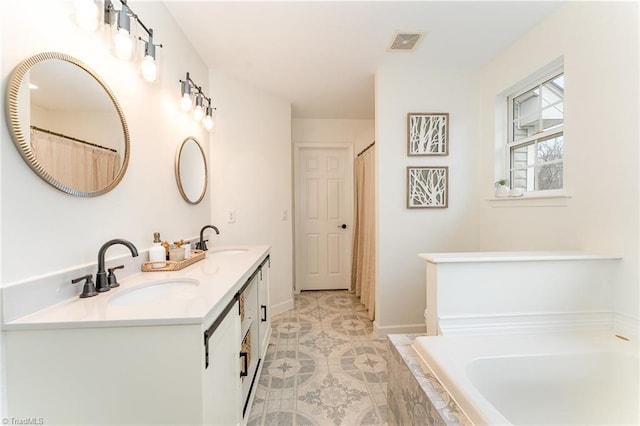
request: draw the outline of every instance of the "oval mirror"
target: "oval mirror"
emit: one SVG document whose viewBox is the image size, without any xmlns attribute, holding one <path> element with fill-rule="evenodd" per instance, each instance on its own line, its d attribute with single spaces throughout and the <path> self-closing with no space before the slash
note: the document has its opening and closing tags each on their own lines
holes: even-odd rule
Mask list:
<svg viewBox="0 0 640 426">
<path fill-rule="evenodd" d="M 199 142 L 193 137 L 188 137 L 182 142 L 177 151 L 175 165 L 175 171 L 178 188 L 184 200 L 191 204 L 197 204 L 203 199 L 206 192 L 208 176 L 207 163 L 205 154 L 203 149 Z"/>
<path fill-rule="evenodd" d="M 72 56 L 55 52 L 45 52 L 25 59 L 13 71 L 8 80 L 6 104 L 7 120 L 13 141 L 24 160 L 38 176 L 57 189 L 76 196 L 89 197 L 103 194 L 114 188 L 124 176 L 129 161 L 129 132 L 123 112 L 116 98 L 103 80 L 85 64 Z"/>
</svg>

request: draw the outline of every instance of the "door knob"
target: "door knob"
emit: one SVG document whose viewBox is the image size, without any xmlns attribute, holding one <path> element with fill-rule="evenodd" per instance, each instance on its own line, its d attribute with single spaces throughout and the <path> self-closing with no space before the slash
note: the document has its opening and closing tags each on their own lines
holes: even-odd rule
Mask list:
<svg viewBox="0 0 640 426">
<path fill-rule="evenodd" d="M 338 225 L 338 228 L 346 229 L 347 227 L 347 225 L 345 224 L 341 224 L 343 225 Z"/>
</svg>

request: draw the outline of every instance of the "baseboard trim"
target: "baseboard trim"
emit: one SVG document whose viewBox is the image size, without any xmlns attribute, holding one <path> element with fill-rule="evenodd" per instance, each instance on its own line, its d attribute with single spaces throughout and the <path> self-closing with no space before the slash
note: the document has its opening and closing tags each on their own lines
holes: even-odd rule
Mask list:
<svg viewBox="0 0 640 426">
<path fill-rule="evenodd" d="M 614 323 L 614 314 L 610 312 L 579 312 L 577 313 L 563 313 L 525 314 L 469 317 L 454 317 L 440 318 L 438 334 L 447 336 L 452 335 L 501 334 L 523 332 L 540 332 L 582 330 L 612 330 Z"/>
<path fill-rule="evenodd" d="M 394 326 L 380 326 L 377 321 L 374 321 L 373 326 L 373 333 L 376 338 L 382 339 L 386 338 L 390 334 L 405 334 L 424 333 L 426 332 L 426 328 L 424 323 L 414 324 L 406 324 Z"/>
<path fill-rule="evenodd" d="M 271 316 L 276 315 L 293 309 L 294 307 L 294 302 L 293 298 L 290 299 L 285 301 L 278 304 L 274 305 L 271 306 Z"/>
<path fill-rule="evenodd" d="M 640 335 L 640 319 L 632 317 L 625 314 L 615 313 L 613 320 L 613 328 L 616 333 L 622 335 L 626 337 L 633 338 L 637 339 Z"/>
</svg>

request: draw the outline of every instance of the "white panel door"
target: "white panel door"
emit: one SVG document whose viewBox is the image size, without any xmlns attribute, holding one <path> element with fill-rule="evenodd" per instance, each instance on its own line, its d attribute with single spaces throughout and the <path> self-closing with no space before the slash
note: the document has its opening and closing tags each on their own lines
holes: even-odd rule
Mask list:
<svg viewBox="0 0 640 426">
<path fill-rule="evenodd" d="M 352 237 L 351 226 L 353 218 L 352 167 L 351 151 L 347 148 L 314 148 L 300 147 L 298 151 L 296 188 L 296 265 L 298 289 L 303 290 L 338 289 L 348 289 L 350 285 L 351 251 Z"/>
</svg>

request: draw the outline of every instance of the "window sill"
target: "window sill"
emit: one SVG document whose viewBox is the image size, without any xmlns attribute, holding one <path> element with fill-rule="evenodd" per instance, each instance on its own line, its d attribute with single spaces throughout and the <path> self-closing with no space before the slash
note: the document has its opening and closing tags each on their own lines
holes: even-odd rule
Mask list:
<svg viewBox="0 0 640 426">
<path fill-rule="evenodd" d="M 526 194 L 520 197 L 490 198 L 486 199 L 490 204 L 492 208 L 511 207 L 564 207 L 568 206 L 568 201 L 571 197 L 570 195 L 562 194 L 547 195 L 537 194 Z"/>
</svg>

